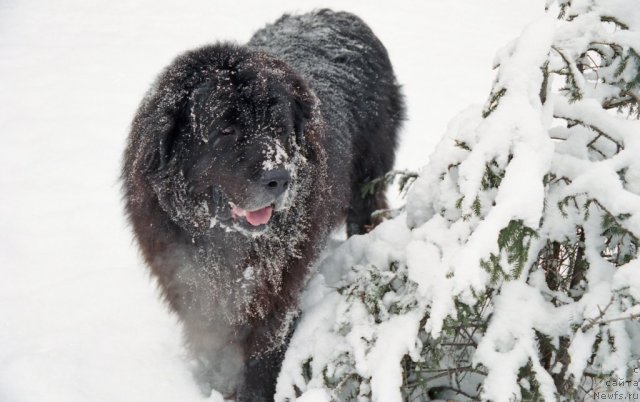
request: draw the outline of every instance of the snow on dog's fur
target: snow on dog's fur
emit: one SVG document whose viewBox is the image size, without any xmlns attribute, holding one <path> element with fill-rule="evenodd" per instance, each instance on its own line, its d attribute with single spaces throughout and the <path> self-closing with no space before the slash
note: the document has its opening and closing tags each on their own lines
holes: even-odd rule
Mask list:
<svg viewBox="0 0 640 402">
<path fill-rule="evenodd" d="M 228 397 L 243 401 L 270 400 L 302 286 L 330 231 L 346 219 L 348 234 L 363 233 L 371 223 L 370 212 L 385 206 L 383 191 L 363 198 L 362 184 L 389 171 L 393 165 L 396 135 L 403 113 L 402 101 L 385 48 L 361 20 L 350 14 L 323 10 L 298 16 L 287 16 L 257 32 L 247 45 L 217 44 L 197 49 L 180 56 L 169 65 L 145 97 L 133 121 L 123 169 L 126 210 L 145 259 L 159 283 L 166 301 L 182 320 L 186 342 L 194 357 L 196 377 L 205 394 L 214 388 Z"/>
</svg>

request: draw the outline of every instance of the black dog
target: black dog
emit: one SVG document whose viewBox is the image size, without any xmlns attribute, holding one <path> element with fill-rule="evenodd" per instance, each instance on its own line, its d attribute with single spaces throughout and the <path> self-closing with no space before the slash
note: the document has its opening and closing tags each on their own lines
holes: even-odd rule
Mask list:
<svg viewBox="0 0 640 402">
<path fill-rule="evenodd" d="M 371 223 L 371 212 L 386 206 L 381 188 L 373 196 L 362 197 L 362 184 L 392 169 L 398 128 L 403 117 L 403 103 L 385 48 L 359 17 L 346 13 L 323 10 L 307 14 L 285 17 L 257 32 L 247 45 L 218 44 L 191 51 L 177 58 L 161 75 L 143 101 L 132 124 L 123 170 L 126 209 L 145 259 L 159 283 L 167 303 L 183 321 L 185 340 L 197 362 L 196 375 L 205 394 L 214 388 L 227 397 L 250 402 L 272 400 L 284 348 L 297 307 L 298 295 L 331 230 L 346 219 L 348 234 L 363 233 Z"/>
</svg>

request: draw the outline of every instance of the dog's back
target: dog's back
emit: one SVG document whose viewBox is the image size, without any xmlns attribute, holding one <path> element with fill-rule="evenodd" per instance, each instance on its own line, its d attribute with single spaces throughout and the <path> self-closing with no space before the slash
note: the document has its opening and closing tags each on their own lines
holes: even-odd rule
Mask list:
<svg viewBox="0 0 640 402">
<path fill-rule="evenodd" d="M 355 15 L 344 12 L 334 12 L 327 9 L 301 15 L 286 15 L 256 33 L 247 45 L 269 53 L 285 61 L 305 79 L 318 98 L 323 119 L 327 123 L 324 146 L 327 151 L 329 181 L 336 193 L 332 200 L 336 204 L 329 206 L 331 210 L 339 211 L 337 219 L 347 218 L 347 230 L 349 235 L 365 232 L 371 223 L 371 214 L 374 210 L 387 208 L 382 187 L 373 196 L 363 196 L 362 188 L 365 183 L 390 171 L 393 166 L 399 128 L 404 116 L 404 105 L 386 49 L 365 23 Z"/>
</svg>

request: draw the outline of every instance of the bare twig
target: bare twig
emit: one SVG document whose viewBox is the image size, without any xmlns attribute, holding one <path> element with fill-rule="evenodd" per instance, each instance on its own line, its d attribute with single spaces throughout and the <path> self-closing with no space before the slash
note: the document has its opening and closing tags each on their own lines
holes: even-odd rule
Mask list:
<svg viewBox="0 0 640 402">
<path fill-rule="evenodd" d="M 615 299 L 612 295 L 611 299 L 607 305 L 604 309 L 601 309 L 598 305 L 599 313 L 598 317 L 594 318 L 587 318 L 588 323 L 586 324 L 582 327 L 582 331 L 585 332 L 589 330 L 595 326 L 596 325 L 600 325 L 600 323 L 606 322 L 602 320 L 607 311 L 612 305 Z"/>
</svg>

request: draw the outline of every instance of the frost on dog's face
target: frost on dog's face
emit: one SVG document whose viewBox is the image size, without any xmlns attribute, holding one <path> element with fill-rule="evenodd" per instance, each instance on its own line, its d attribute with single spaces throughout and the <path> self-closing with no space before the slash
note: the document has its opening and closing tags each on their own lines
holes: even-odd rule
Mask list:
<svg viewBox="0 0 640 402">
<path fill-rule="evenodd" d="M 147 179 L 155 194 L 159 205 L 174 223 L 193 237 L 204 235 L 215 226 L 248 234 L 258 234 L 278 226 L 288 207 L 297 205 L 307 173 L 307 161 L 317 157 L 313 142 L 306 139 L 305 126 L 317 109 L 315 98 L 301 78 L 284 63 L 259 52 L 251 55 L 221 52 L 211 54 L 206 68 L 187 75 L 186 70 L 179 68 L 167 70 L 166 80 L 175 86 L 173 93 L 167 92 L 149 97 L 149 107 L 166 108 L 166 115 L 157 116 L 153 122 L 155 147 L 158 152 L 149 159 Z M 308 124 L 311 138 L 318 134 L 314 124 Z"/>
<path fill-rule="evenodd" d="M 187 115 L 189 129 L 180 140 L 186 146 L 180 148 L 184 149 L 184 173 L 192 194 L 197 198 L 206 200 L 209 212 L 213 215 L 213 221 L 226 227 L 260 232 L 267 228 L 269 223 L 279 212 L 287 207 L 292 190 L 295 185 L 297 144 L 296 130 L 304 116 L 297 116 L 296 101 L 285 86 L 273 77 L 253 76 L 247 72 L 231 70 L 218 72 L 215 78 L 200 85 L 191 94 Z"/>
</svg>

